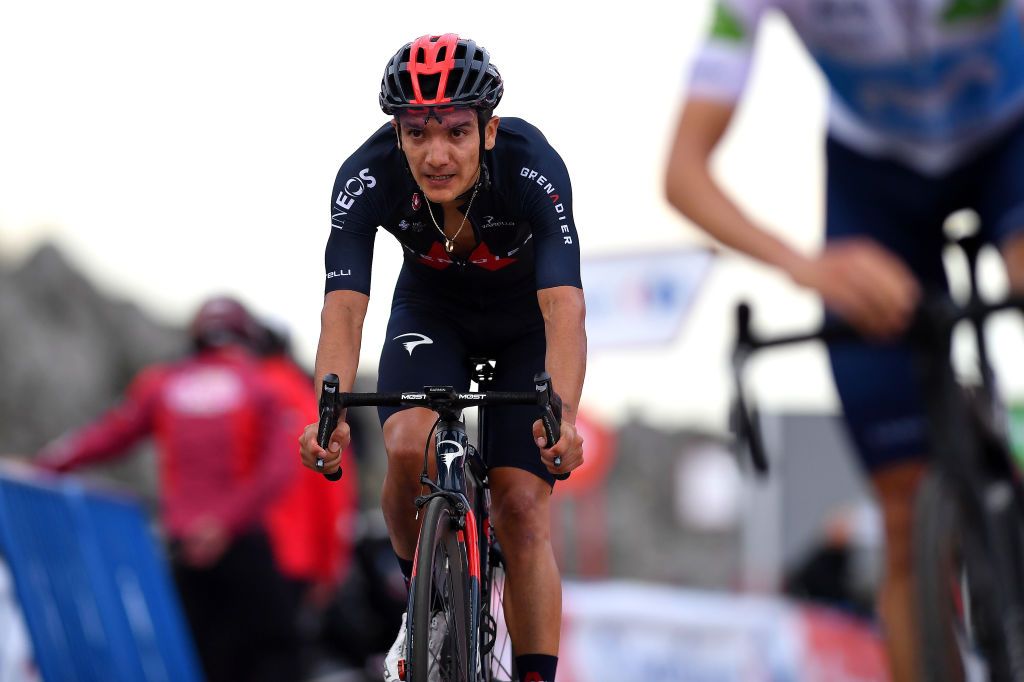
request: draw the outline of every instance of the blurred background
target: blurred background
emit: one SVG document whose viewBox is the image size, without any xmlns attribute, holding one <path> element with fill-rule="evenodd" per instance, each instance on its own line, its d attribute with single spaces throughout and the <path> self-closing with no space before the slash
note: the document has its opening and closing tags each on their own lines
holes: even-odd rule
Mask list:
<svg viewBox="0 0 1024 682">
<path fill-rule="evenodd" d="M 732 395 L 729 357 L 735 304 L 742 299 L 754 304 L 756 326 L 768 332 L 808 328 L 820 319 L 820 305 L 781 276 L 736 255 L 717 252 L 662 199 L 663 169 L 691 59 L 708 27 L 711 2 L 433 6 L 416 3 L 211 3 L 41 2 L 0 8 L 0 311 L 0 454 L 9 464 L 25 461 L 52 439 L 97 417 L 120 398 L 134 375 L 149 363 L 182 357 L 187 348 L 186 325 L 202 300 L 225 293 L 289 330 L 295 359 L 310 371 L 317 342 L 332 183 L 340 163 L 385 120 L 375 103 L 384 62 L 400 45 L 424 33 L 458 32 L 487 46 L 507 82 L 498 115 L 523 117 L 539 126 L 569 166 L 584 264 L 591 348 L 583 400 L 590 474 L 556 492 L 555 535 L 567 590 L 561 680 L 598 680 L 596 670 L 615 671 L 615 679 L 691 680 L 696 665 L 711 679 L 795 679 L 826 659 L 849 679 L 869 679 L 860 668 L 880 655 L 870 608 L 881 549 L 878 515 L 849 456 L 824 352 L 809 346 L 755 359 L 746 378 L 761 410 L 774 470 L 769 480 L 757 481 L 733 450 L 728 421 Z M 756 67 L 742 107 L 716 159 L 716 171 L 744 209 L 808 252 L 820 243 L 826 86 L 785 22 L 773 15 L 760 34 Z M 394 568 L 371 568 L 388 551 L 377 504 L 384 460 L 375 414 L 356 414 L 359 512 L 348 525 L 369 568 L 354 580 L 395 581 Z M 364 332 L 358 389 L 371 390 L 402 251 L 384 234 L 376 241 L 371 302 Z M 154 458 L 148 445 L 132 458 L 82 471 L 89 485 L 131 491 L 152 519 L 157 493 Z M 348 624 L 331 631 L 329 613 L 318 653 L 320 679 L 376 679 L 373 641 L 354 652 Z M 1017 331 L 995 326 L 995 361 L 1011 397 L 1024 394 Z M 349 584 L 334 595 L 341 621 L 367 606 L 345 600 L 362 588 Z M 990 258 L 982 262 L 982 287 L 996 292 L 1006 285 Z M 17 599 L 0 579 L 0 603 L 15 611 Z"/>
</svg>

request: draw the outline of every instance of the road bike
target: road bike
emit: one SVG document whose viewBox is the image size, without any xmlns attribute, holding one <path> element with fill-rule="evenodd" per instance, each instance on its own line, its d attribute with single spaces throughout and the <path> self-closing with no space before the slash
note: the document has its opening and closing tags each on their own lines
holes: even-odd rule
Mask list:
<svg viewBox="0 0 1024 682">
<path fill-rule="evenodd" d="M 414 682 L 509 682 L 517 680 L 511 639 L 503 617 L 505 575 L 503 554 L 490 521 L 490 494 L 486 456 L 468 439 L 463 408 L 479 407 L 477 442 L 483 444 L 488 408 L 501 405 L 537 405 L 549 448 L 560 438 L 560 399 L 552 392 L 550 376 L 544 371 L 534 376 L 535 392 L 504 392 L 487 390 L 494 376 L 494 360 L 477 358 L 471 360 L 473 381 L 479 386 L 476 392 L 460 392 L 449 386 L 426 386 L 411 392 L 383 393 L 340 393 L 336 375 L 326 375 L 322 389 L 318 441 L 325 450 L 342 409 L 360 406 L 424 407 L 439 415 L 425 442 L 423 471 L 419 480 L 427 492 L 414 500 L 421 523 L 414 562 L 407 613 L 407 654 L 399 669 L 400 678 Z M 436 478 L 428 476 L 431 435 L 434 443 Z M 341 476 L 341 468 L 327 477 L 335 480 Z M 431 620 L 440 619 L 432 628 Z"/>
<path fill-rule="evenodd" d="M 991 314 L 1007 309 L 1024 310 L 1024 297 L 1014 295 L 988 304 L 978 294 L 976 263 L 981 241 L 974 235 L 957 242 L 968 258 L 970 290 L 967 302 L 958 305 L 946 294 L 925 297 L 904 340 L 914 351 L 916 374 L 926 403 L 930 450 L 929 469 L 917 494 L 912 531 L 916 619 L 923 679 L 939 682 L 986 679 L 998 682 L 1024 680 L 1024 485 L 1007 440 L 1006 414 L 989 360 L 985 322 Z M 736 393 L 734 412 L 737 442 L 748 449 L 755 471 L 764 476 L 769 467 L 755 412 L 746 396 L 741 378 L 750 355 L 765 349 L 812 341 L 835 343 L 866 342 L 850 326 L 831 322 L 809 333 L 767 338 L 752 331 L 750 307 L 742 303 L 737 309 L 737 335 L 732 359 Z M 977 348 L 979 380 L 973 385 L 959 379 L 951 359 L 953 331 L 961 322 L 970 325 Z"/>
</svg>

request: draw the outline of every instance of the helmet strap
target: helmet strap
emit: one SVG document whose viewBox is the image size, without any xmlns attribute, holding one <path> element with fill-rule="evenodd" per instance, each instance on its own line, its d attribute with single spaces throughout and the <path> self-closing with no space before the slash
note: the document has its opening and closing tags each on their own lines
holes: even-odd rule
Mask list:
<svg viewBox="0 0 1024 682">
<path fill-rule="evenodd" d="M 411 177 L 412 175 L 406 154 L 402 146 L 401 135 L 401 123 L 397 116 L 395 117 L 397 141 L 397 147 L 399 148 L 403 166 L 407 174 Z"/>
<path fill-rule="evenodd" d="M 478 109 L 477 114 L 479 134 L 480 139 L 479 154 L 480 172 L 478 182 L 485 190 L 489 189 L 490 183 L 489 174 L 485 162 L 485 145 L 486 125 L 490 117 L 487 111 Z"/>
</svg>

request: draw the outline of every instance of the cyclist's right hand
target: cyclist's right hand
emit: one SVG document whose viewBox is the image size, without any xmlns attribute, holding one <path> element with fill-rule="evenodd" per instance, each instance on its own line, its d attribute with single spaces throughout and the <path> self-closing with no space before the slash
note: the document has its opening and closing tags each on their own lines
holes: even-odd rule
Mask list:
<svg viewBox="0 0 1024 682">
<path fill-rule="evenodd" d="M 875 338 L 891 338 L 899 335 L 909 326 L 921 295 L 920 286 L 910 269 L 894 254 L 870 239 L 858 238 L 832 242 L 816 257 L 804 260 L 788 270 L 796 283 L 815 289 L 823 298 L 826 306 L 867 336 Z"/>
<path fill-rule="evenodd" d="M 351 438 L 349 425 L 341 419 L 331 435 L 329 449 L 326 451 L 317 444 L 318 423 L 315 422 L 306 426 L 299 439 L 301 459 L 303 465 L 319 473 L 329 474 L 338 470 L 341 460 L 341 453 L 349 445 Z M 322 458 L 324 465 L 321 470 L 316 467 L 317 458 Z"/>
</svg>

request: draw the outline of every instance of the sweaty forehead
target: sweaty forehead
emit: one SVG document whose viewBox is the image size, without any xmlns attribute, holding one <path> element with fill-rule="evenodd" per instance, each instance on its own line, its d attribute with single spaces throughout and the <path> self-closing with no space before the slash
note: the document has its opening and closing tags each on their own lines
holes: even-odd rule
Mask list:
<svg viewBox="0 0 1024 682">
<path fill-rule="evenodd" d="M 416 128 L 433 127 L 441 127 L 449 129 L 462 125 L 471 125 L 476 118 L 475 112 L 469 109 L 441 108 L 434 108 L 418 110 L 414 109 L 402 111 L 398 116 L 400 122 L 403 126 Z"/>
</svg>

